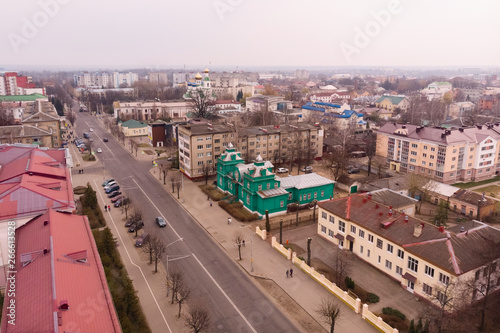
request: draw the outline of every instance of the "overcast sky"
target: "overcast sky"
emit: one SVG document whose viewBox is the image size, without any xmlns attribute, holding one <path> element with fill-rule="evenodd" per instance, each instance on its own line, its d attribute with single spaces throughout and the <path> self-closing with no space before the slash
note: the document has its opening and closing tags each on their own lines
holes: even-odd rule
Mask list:
<svg viewBox="0 0 500 333">
<path fill-rule="evenodd" d="M 191 67 L 211 65 L 211 67 L 228 66 L 243 68 L 247 66 L 389 66 L 498 66 L 500 61 L 500 44 L 497 40 L 500 26 L 500 1 L 496 0 L 289 0 L 137 0 L 2 0 L 0 16 L 0 68 L 13 69 L 24 66 L 74 68 L 84 69 L 142 67 L 156 69 L 186 66 Z"/>
</svg>

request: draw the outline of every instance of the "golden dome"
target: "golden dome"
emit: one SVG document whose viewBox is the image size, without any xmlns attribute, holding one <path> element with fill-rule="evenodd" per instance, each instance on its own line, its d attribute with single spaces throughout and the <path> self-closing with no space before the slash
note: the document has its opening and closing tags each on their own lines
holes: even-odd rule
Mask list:
<svg viewBox="0 0 500 333">
<path fill-rule="evenodd" d="M 195 77 L 196 80 L 201 80 L 202 79 L 202 75 L 201 77 L 200 73 L 197 73 L 197 75 Z"/>
<path fill-rule="evenodd" d="M 209 69 L 207 68 L 205 68 L 204 73 L 209 73 Z"/>
</svg>

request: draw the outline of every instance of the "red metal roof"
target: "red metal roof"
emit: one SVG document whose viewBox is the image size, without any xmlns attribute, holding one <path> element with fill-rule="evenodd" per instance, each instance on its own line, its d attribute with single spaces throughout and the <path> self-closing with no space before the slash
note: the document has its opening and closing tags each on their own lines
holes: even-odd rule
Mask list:
<svg viewBox="0 0 500 333">
<path fill-rule="evenodd" d="M 2 332 L 54 332 L 57 326 L 58 332 L 122 332 L 119 323 L 107 284 L 104 272 L 88 221 L 86 217 L 57 212 L 50 210 L 17 229 L 16 234 L 16 289 L 15 298 L 7 295 L 5 299 L 2 323 Z M 15 325 L 8 324 L 7 306 L 12 298 L 16 302 L 16 318 Z M 66 301 L 70 310 L 59 310 L 59 306 Z M 27 263 L 24 267 L 21 258 Z"/>
<path fill-rule="evenodd" d="M 9 146 L 0 146 L 0 220 L 19 217 L 36 215 L 45 212 L 47 208 L 56 208 L 63 211 L 73 211 L 75 207 L 71 178 L 69 169 L 66 165 L 64 150 L 57 149 L 47 150 L 32 148 Z"/>
</svg>

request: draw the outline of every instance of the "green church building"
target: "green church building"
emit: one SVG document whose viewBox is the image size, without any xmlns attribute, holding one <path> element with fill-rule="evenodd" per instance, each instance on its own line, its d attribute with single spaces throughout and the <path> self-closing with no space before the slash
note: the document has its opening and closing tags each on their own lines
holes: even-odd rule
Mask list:
<svg viewBox="0 0 500 333">
<path fill-rule="evenodd" d="M 313 200 L 322 201 L 331 199 L 333 195 L 335 182 L 314 173 L 281 178 L 273 173 L 273 163 L 263 160 L 259 154 L 254 162 L 246 164 L 234 147 L 230 143 L 225 151 L 219 158 L 217 162 L 217 185 L 220 190 L 230 194 L 242 202 L 243 206 L 251 212 L 256 213 L 261 217 L 268 211 L 269 215 L 278 215 L 287 211 L 287 206 L 292 203 L 302 205 L 310 204 Z"/>
</svg>

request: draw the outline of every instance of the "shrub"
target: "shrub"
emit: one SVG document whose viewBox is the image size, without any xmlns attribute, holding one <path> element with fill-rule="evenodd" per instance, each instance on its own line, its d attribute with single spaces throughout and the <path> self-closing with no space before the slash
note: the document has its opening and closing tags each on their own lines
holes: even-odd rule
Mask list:
<svg viewBox="0 0 500 333">
<path fill-rule="evenodd" d="M 380 300 L 378 295 L 372 293 L 368 293 L 367 296 L 367 302 L 372 303 L 376 303 L 380 301 L 378 300 Z"/>
<path fill-rule="evenodd" d="M 409 331 L 408 330 L 408 324 L 403 320 L 399 317 L 395 315 L 391 315 L 383 314 L 380 317 L 382 318 L 384 322 L 385 322 L 392 327 L 398 329 L 398 331 L 403 332 Z"/>
<path fill-rule="evenodd" d="M 84 186 L 78 186 L 73 189 L 74 193 L 74 194 L 79 195 L 81 195 L 85 193 L 86 187 Z"/>
<path fill-rule="evenodd" d="M 354 282 L 350 277 L 346 276 L 345 280 L 345 284 L 348 289 L 354 290 L 355 286 L 355 283 Z"/>
<path fill-rule="evenodd" d="M 253 221 L 258 219 L 258 215 L 255 213 L 251 213 L 243 207 L 242 203 L 240 202 L 235 202 L 231 204 L 225 201 L 219 201 L 219 206 L 229 213 L 230 215 L 234 217 L 238 220 L 244 222 L 248 222 Z"/>
<path fill-rule="evenodd" d="M 403 320 L 405 320 L 406 316 L 398 310 L 390 307 L 384 307 L 382 310 L 382 312 L 383 314 L 396 316 L 402 319 Z"/>
</svg>

